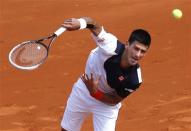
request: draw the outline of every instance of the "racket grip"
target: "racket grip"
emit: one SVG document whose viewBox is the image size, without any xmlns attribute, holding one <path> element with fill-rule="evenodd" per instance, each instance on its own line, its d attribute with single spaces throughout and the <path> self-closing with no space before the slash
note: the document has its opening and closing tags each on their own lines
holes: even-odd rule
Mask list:
<svg viewBox="0 0 191 131">
<path fill-rule="evenodd" d="M 53 33 L 56 34 L 56 36 L 60 36 L 62 33 L 66 31 L 66 28 L 62 27 L 61 26 L 60 28 Z"/>
</svg>

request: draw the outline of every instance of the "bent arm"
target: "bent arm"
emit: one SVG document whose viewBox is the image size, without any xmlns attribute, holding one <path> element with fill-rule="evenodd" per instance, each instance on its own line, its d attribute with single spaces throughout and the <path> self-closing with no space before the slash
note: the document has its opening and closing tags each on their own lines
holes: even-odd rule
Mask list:
<svg viewBox="0 0 191 131">
<path fill-rule="evenodd" d="M 112 93 L 114 94 L 110 94 L 102 92 L 98 89 L 99 82 L 100 78 L 99 78 L 96 80 L 94 80 L 93 76 L 92 72 L 90 78 L 87 74 L 83 74 L 81 77 L 82 80 L 86 86 L 86 87 L 88 90 L 91 96 L 100 101 L 106 104 L 111 105 L 115 105 L 122 101 L 125 97 L 121 97 L 115 92 Z"/>
<path fill-rule="evenodd" d="M 118 95 L 117 95 L 116 91 L 115 93 L 111 95 L 112 94 L 108 94 L 104 93 L 102 99 L 100 99 L 101 102 L 111 105 L 115 105 L 122 101 L 124 98 L 123 98 Z"/>
</svg>

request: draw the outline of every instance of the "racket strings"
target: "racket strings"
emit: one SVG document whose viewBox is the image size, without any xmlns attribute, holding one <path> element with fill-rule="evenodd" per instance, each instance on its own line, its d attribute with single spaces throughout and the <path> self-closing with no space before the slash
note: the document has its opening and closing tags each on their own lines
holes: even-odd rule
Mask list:
<svg viewBox="0 0 191 131">
<path fill-rule="evenodd" d="M 26 67 L 28 66 L 32 66 L 42 63 L 46 58 L 48 54 L 47 48 L 43 45 L 35 42 L 29 42 L 22 44 L 22 45 L 14 50 L 11 55 L 11 60 L 16 64 L 20 66 Z"/>
</svg>

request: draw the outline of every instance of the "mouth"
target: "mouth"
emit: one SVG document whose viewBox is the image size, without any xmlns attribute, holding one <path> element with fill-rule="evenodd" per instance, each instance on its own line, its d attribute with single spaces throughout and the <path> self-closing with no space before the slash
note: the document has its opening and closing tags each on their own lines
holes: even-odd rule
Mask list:
<svg viewBox="0 0 191 131">
<path fill-rule="evenodd" d="M 138 61 L 139 59 L 132 57 L 132 63 L 133 65 L 137 63 L 138 63 Z"/>
<path fill-rule="evenodd" d="M 135 61 L 138 61 L 140 59 L 133 57 L 131 58 Z"/>
</svg>

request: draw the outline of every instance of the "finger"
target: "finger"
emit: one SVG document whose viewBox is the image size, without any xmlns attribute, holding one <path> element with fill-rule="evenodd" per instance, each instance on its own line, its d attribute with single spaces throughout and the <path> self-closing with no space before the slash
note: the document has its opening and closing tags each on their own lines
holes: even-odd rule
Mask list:
<svg viewBox="0 0 191 131">
<path fill-rule="evenodd" d="M 68 22 L 66 22 L 61 25 L 68 26 L 72 26 L 72 24 Z"/>
<path fill-rule="evenodd" d="M 98 84 L 101 78 L 101 75 L 98 75 L 95 81 L 95 84 Z"/>
<path fill-rule="evenodd" d="M 91 73 L 91 78 L 89 78 L 93 81 L 94 80 L 93 77 L 93 73 Z"/>
<path fill-rule="evenodd" d="M 70 24 L 62 24 L 61 26 L 65 27 L 66 28 L 72 28 L 72 25 Z"/>
<path fill-rule="evenodd" d="M 72 22 L 72 18 L 68 18 L 70 19 L 67 19 L 63 22 Z"/>
<path fill-rule="evenodd" d="M 98 75 L 97 81 L 100 81 L 101 77 L 101 75 Z"/>
<path fill-rule="evenodd" d="M 82 75 L 79 77 L 83 80 L 84 80 L 84 76 Z"/>
<path fill-rule="evenodd" d="M 83 73 L 80 77 L 84 83 L 86 81 L 85 76 Z"/>
<path fill-rule="evenodd" d="M 87 74 L 85 74 L 86 81 L 87 80 L 89 80 L 89 78 Z"/>
<path fill-rule="evenodd" d="M 84 74 L 83 73 L 81 77 L 85 80 L 87 80 L 87 77 L 85 73 Z"/>
</svg>

